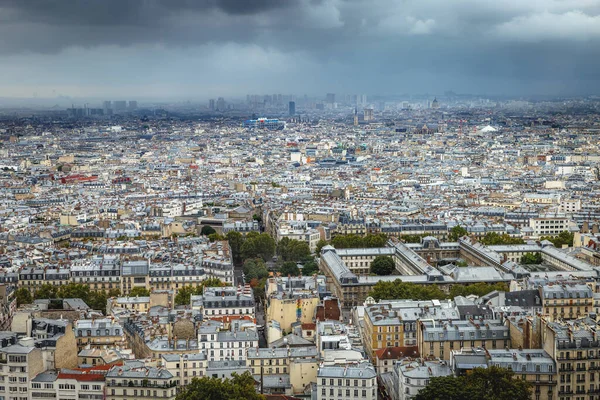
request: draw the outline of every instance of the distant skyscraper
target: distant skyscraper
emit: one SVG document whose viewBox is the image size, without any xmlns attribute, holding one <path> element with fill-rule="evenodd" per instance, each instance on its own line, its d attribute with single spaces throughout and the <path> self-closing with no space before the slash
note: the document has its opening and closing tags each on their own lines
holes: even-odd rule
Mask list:
<svg viewBox="0 0 600 400">
<path fill-rule="evenodd" d="M 216 107 L 218 111 L 225 111 L 226 109 L 226 105 L 225 101 L 223 97 L 219 97 L 216 104 Z"/>
<path fill-rule="evenodd" d="M 108 116 L 109 110 L 112 110 L 111 101 L 105 101 L 104 100 L 103 105 L 104 114 Z"/>
<path fill-rule="evenodd" d="M 357 109 L 355 106 L 354 117 L 354 126 L 358 126 L 358 116 Z"/>
<path fill-rule="evenodd" d="M 212 111 L 216 110 L 215 109 L 215 99 L 210 99 L 209 102 L 209 109 Z"/>
<path fill-rule="evenodd" d="M 367 104 L 367 96 L 366 94 L 362 94 L 360 97 L 360 103 L 363 107 L 364 106 Z"/>
<path fill-rule="evenodd" d="M 136 110 L 138 108 L 137 101 L 129 101 L 129 110 L 132 111 Z"/>
<path fill-rule="evenodd" d="M 326 96 L 326 102 L 331 104 L 335 103 L 335 94 L 333 93 L 327 93 Z"/>
<path fill-rule="evenodd" d="M 370 121 L 374 119 L 373 116 L 373 109 L 369 108 L 365 108 L 364 111 L 364 121 Z"/>
<path fill-rule="evenodd" d="M 294 116 L 295 114 L 295 103 L 294 101 L 290 101 L 289 104 L 289 116 Z"/>
</svg>

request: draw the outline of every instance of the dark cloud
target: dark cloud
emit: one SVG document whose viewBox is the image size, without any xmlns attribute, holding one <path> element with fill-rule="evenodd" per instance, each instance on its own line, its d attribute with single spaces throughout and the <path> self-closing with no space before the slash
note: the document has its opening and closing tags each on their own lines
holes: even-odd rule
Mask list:
<svg viewBox="0 0 600 400">
<path fill-rule="evenodd" d="M 332 89 L 367 92 L 393 90 L 398 92 L 440 89 L 498 91 L 508 89 L 514 92 L 553 87 L 595 90 L 600 88 L 600 73 L 595 67 L 600 59 L 600 2 L 593 0 L 488 1 L 474 0 L 217 0 L 1 0 L 0 5 L 0 36 L 9 39 L 0 41 L 0 71 L 19 71 L 19 64 L 35 62 L 48 80 L 62 82 L 67 75 L 85 80 L 91 70 L 109 86 L 113 76 L 138 82 L 140 78 L 129 66 L 138 64 L 144 70 L 151 70 L 153 80 L 177 83 L 192 79 L 202 82 L 203 73 L 212 73 L 212 81 L 226 87 L 236 77 L 268 82 L 282 90 L 293 87 L 322 89 L 325 84 Z M 302 75 L 305 70 L 307 82 L 286 82 L 286 70 Z M 239 92 L 251 89 L 240 78 Z M 21 73 L 24 86 L 34 79 Z M 195 70 L 187 70 L 180 64 L 195 65 Z M 30 64 L 21 70 L 36 70 Z M 169 71 L 181 71 L 174 78 Z"/>
</svg>

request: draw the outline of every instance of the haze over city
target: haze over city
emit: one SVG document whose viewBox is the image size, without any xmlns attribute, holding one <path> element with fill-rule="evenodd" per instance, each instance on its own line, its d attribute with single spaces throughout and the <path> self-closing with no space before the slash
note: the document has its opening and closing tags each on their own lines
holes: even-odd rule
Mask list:
<svg viewBox="0 0 600 400">
<path fill-rule="evenodd" d="M 100 98 L 108 96 L 136 96 L 141 99 L 205 99 L 218 96 L 243 96 L 247 93 L 280 92 L 318 94 L 326 91 L 385 95 L 453 92 L 492 95 L 589 95 L 600 89 L 600 3 L 592 0 L 504 1 L 459 0 L 455 1 L 336 0 L 184 1 L 151 0 L 65 1 L 5 0 L 0 5 L 0 34 L 4 39 L 0 44 L 0 97 L 52 97 Z"/>
</svg>

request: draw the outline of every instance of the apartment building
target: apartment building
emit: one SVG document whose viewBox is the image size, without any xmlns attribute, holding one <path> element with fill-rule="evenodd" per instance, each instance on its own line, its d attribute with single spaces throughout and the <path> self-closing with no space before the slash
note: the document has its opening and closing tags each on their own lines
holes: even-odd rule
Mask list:
<svg viewBox="0 0 600 400">
<path fill-rule="evenodd" d="M 38 374 L 44 371 L 45 366 L 43 360 L 42 350 L 34 346 L 33 339 L 20 342 L 0 349 L 0 367 L 1 371 L 0 378 L 0 396 L 6 399 L 19 400 L 27 400 L 31 398 L 29 395 L 29 382 Z"/>
<path fill-rule="evenodd" d="M 207 367 L 208 363 L 204 352 L 192 354 L 161 354 L 160 367 L 167 369 L 173 376 L 177 383 L 180 387 L 188 385 L 193 378 L 201 378 L 207 375 Z"/>
<path fill-rule="evenodd" d="M 533 232 L 534 236 L 538 237 L 543 236 L 554 236 L 559 234 L 564 231 L 569 231 L 570 219 L 565 216 L 557 216 L 547 215 L 536 218 L 531 218 L 529 225 Z"/>
<path fill-rule="evenodd" d="M 406 358 L 396 362 L 393 368 L 392 378 L 393 386 L 393 398 L 399 400 L 409 400 L 415 397 L 421 389 L 428 385 L 431 378 L 447 376 L 453 374 L 447 361 L 434 360 L 432 361 L 421 359 Z"/>
<path fill-rule="evenodd" d="M 177 381 L 167 369 L 145 366 L 143 362 L 137 361 L 130 361 L 121 366 L 114 366 L 106 373 L 106 400 L 134 399 L 139 400 L 153 400 L 158 398 L 174 400 L 177 394 Z"/>
<path fill-rule="evenodd" d="M 556 362 L 558 368 L 557 387 L 557 396 L 558 400 L 596 399 L 600 398 L 600 339 L 595 321 L 589 318 L 584 318 L 572 321 L 549 322 L 542 319 L 542 338 L 543 348 Z"/>
<path fill-rule="evenodd" d="M 341 365 L 323 366 L 319 367 L 317 374 L 317 399 L 320 400 L 377 400 L 377 375 L 373 366 L 367 362 L 345 365 Z"/>
<path fill-rule="evenodd" d="M 551 320 L 564 319 L 574 319 L 586 316 L 593 311 L 594 301 L 594 295 L 592 289 L 586 284 L 569 283 L 561 284 L 556 284 L 550 283 L 539 288 L 542 303 L 543 315 Z"/>
<path fill-rule="evenodd" d="M 244 287 L 204 287 L 202 295 L 192 295 L 190 301 L 192 310 L 199 310 L 205 318 L 212 318 L 226 316 L 233 318 L 242 318 L 246 316 L 255 319 L 255 302 L 252 290 L 248 284 Z"/>
<path fill-rule="evenodd" d="M 419 320 L 426 320 L 446 322 L 460 319 L 459 312 L 453 304 L 436 300 L 428 301 L 398 300 L 394 301 L 385 301 L 365 307 L 364 318 L 364 340 L 367 353 L 371 359 L 375 360 L 377 351 L 384 348 L 395 347 L 408 347 L 417 345 L 417 333 Z"/>
<path fill-rule="evenodd" d="M 115 321 L 114 318 L 101 318 L 97 319 L 84 319 L 75 321 L 74 330 L 79 351 L 88 346 L 93 348 L 114 347 L 126 347 L 127 342 L 124 330 L 120 323 Z"/>
<path fill-rule="evenodd" d="M 423 357 L 433 357 L 448 361 L 452 351 L 467 348 L 503 349 L 510 346 L 511 341 L 508 327 L 501 322 L 496 320 L 481 320 L 452 320 L 445 322 L 439 322 L 427 320 L 420 320 L 418 324 L 417 337 L 417 343 L 419 350 L 419 354 Z"/>
</svg>

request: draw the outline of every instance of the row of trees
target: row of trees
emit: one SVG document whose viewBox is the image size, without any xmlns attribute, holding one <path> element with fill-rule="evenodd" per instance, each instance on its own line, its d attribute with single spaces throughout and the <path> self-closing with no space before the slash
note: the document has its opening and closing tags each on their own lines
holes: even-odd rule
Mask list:
<svg viewBox="0 0 600 400">
<path fill-rule="evenodd" d="M 306 260 L 312 260 L 311 253 L 308 243 L 304 241 L 301 241 L 284 237 L 277 243 L 277 247 L 276 251 L 279 258 L 284 261 L 289 261 L 298 262 Z"/>
<path fill-rule="evenodd" d="M 176 400 L 262 400 L 266 397 L 257 393 L 255 388 L 256 382 L 253 377 L 248 371 L 240 375 L 233 373 L 231 379 L 222 379 L 213 377 L 193 378 L 190 384 L 188 385 L 177 395 Z"/>
<path fill-rule="evenodd" d="M 453 298 L 457 296 L 465 296 L 472 295 L 483 296 L 495 290 L 502 291 L 508 291 L 508 287 L 505 283 L 489 284 L 481 282 L 468 285 L 454 285 L 448 294 L 441 290 L 438 285 L 422 285 L 409 282 L 403 282 L 400 278 L 393 281 L 381 281 L 375 284 L 369 295 L 373 297 L 376 301 L 383 300 L 402 299 L 425 300 L 442 299 Z"/>
<path fill-rule="evenodd" d="M 387 241 L 387 235 L 379 233 L 381 234 L 368 234 L 364 236 L 355 234 L 343 235 L 336 235 L 331 241 L 331 245 L 337 249 L 348 248 L 369 248 L 384 247 Z M 326 242 L 320 242 L 317 246 L 318 250 L 327 244 Z M 323 245 L 319 248 L 319 244 Z"/>
<path fill-rule="evenodd" d="M 475 368 L 471 373 L 464 376 L 457 376 L 451 375 L 443 377 L 435 377 L 431 378 L 429 384 L 424 388 L 415 396 L 415 400 L 527 400 L 531 398 L 531 384 L 524 380 L 516 378 L 513 371 L 500 367 L 492 366 L 488 368 Z"/>
<path fill-rule="evenodd" d="M 190 286 L 184 286 L 179 289 L 178 290 L 174 300 L 176 305 L 190 305 L 191 295 L 199 295 L 203 294 L 204 287 L 224 287 L 228 285 L 217 278 L 209 278 L 202 281 L 200 285 L 196 287 Z"/>
<path fill-rule="evenodd" d="M 42 299 L 57 300 L 69 298 L 80 298 L 91 308 L 95 310 L 99 310 L 105 313 L 106 310 L 107 300 L 111 297 L 119 296 L 121 294 L 119 289 L 112 289 L 107 293 L 104 291 L 97 291 L 91 290 L 88 285 L 71 283 L 58 287 L 53 285 L 45 284 L 39 287 L 32 295 L 28 288 L 22 287 L 18 289 L 15 293 L 18 305 L 31 303 L 33 300 Z M 53 308 L 62 308 L 62 302 L 58 302 L 52 305 Z"/>
<path fill-rule="evenodd" d="M 526 242 L 522 239 L 517 237 L 512 237 L 505 233 L 501 234 L 494 232 L 488 232 L 479 240 L 482 244 L 487 245 L 506 245 L 523 244 Z"/>
<path fill-rule="evenodd" d="M 556 248 L 562 248 L 564 244 L 569 247 L 573 246 L 574 237 L 574 233 L 566 231 L 562 231 L 559 235 L 555 236 L 542 236 L 540 240 L 547 240 L 553 243 Z"/>
</svg>

